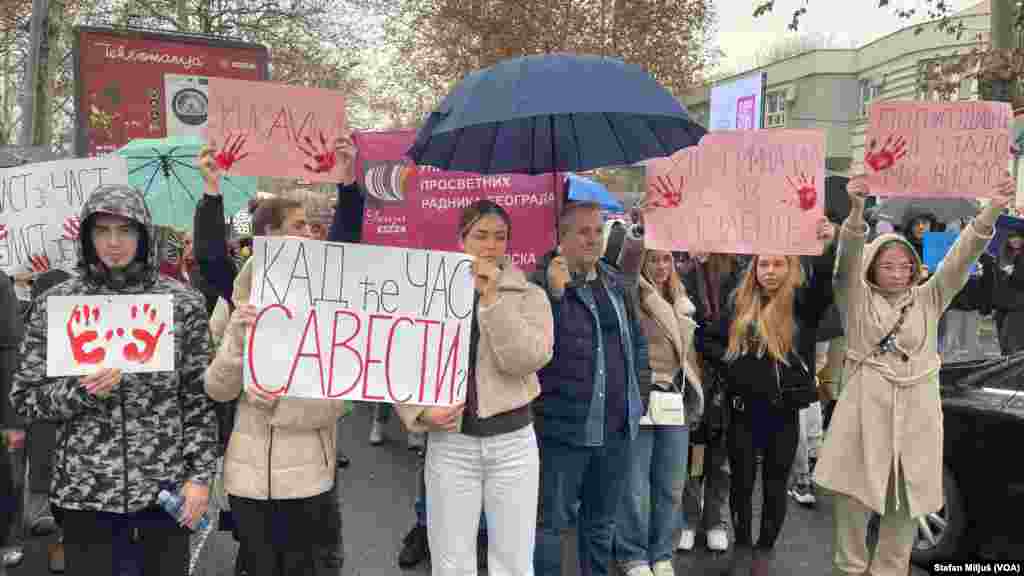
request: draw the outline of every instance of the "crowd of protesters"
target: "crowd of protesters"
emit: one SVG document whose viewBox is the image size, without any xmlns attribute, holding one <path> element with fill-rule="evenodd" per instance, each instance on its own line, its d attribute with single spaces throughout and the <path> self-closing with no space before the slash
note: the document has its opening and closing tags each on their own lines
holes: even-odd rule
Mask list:
<svg viewBox="0 0 1024 576">
<path fill-rule="evenodd" d="M 919 234 L 935 223 L 920 217 L 900 233 L 872 234 L 865 218 L 866 181 L 855 177 L 848 186 L 852 209 L 843 223 L 821 220 L 816 233 L 824 248 L 820 256 L 677 254 L 643 248 L 644 204 L 630 224 L 607 225 L 598 204 L 567 201 L 558 216 L 558 241 L 533 272 L 521 271 L 507 256 L 516 224 L 500 205 L 481 199 L 464 210 L 455 234 L 472 261 L 475 283 L 466 400 L 451 407 L 396 406 L 421 460 L 415 525 L 403 542 L 399 562 L 404 568 L 429 558 L 435 576 L 476 574 L 562 576 L 564 536 L 575 530 L 582 575 L 672 576 L 675 550 L 693 550 L 699 530 L 712 551 L 732 550 L 729 574 L 773 574 L 771 558 L 785 521 L 788 499 L 812 505 L 815 484 L 835 494 L 833 566 L 838 574 L 906 575 L 917 517 L 941 508 L 942 424 L 938 386 L 940 319 L 963 293 L 994 311 L 1001 345 L 1009 353 L 1020 348 L 1015 319 L 1024 308 L 1024 234 L 1011 234 L 995 258 L 982 259 L 983 278 L 970 276 L 1016 186 L 1009 176 L 978 216 L 963 225 L 958 241 L 935 271 L 922 266 Z M 235 573 L 256 576 L 339 573 L 344 560 L 337 468 L 348 464 L 336 448 L 351 406 L 345 401 L 278 397 L 243 386 L 243 344 L 259 310 L 249 302 L 253 264 L 245 259 L 245 244 L 226 223 L 218 168 L 209 150 L 199 158 L 207 189 L 196 210 L 194 236 L 170 241 L 154 227 L 143 194 L 128 186 L 104 186 L 94 191 L 82 209 L 76 268 L 30 275 L 30 295 L 19 304 L 12 278 L 0 277 L 0 380 L 5 386 L 3 420 L 7 448 L 25 452 L 28 474 L 8 469 L 18 458 L 0 458 L 1 523 L 31 522 L 33 531 L 60 531 L 59 543 L 51 549 L 51 571 L 73 574 L 189 574 L 190 540 L 217 499 L 220 529 L 230 529 L 239 545 Z M 50 296 L 168 294 L 173 301 L 174 373 L 130 373 L 107 368 L 84 377 L 47 377 L 47 300 Z M 353 178 L 340 186 L 332 223 L 311 222 L 303 204 L 282 197 L 251 205 L 252 234 L 359 242 L 364 200 Z M 764 498 L 758 541 L 753 540 L 754 486 L 759 467 Z M 172 518 L 157 502 L 161 489 L 182 495 L 181 515 Z M 380 444 L 390 406 L 377 406 L 369 441 Z M 880 515 L 879 542 L 870 556 L 866 547 L 867 518 Z M 61 321 L 74 331 L 90 317 L 84 309 Z M 337 149 L 351 166 L 355 148 L 347 139 Z M 27 475 L 25 506 L 11 481 Z M 817 451 L 823 421 L 829 433 Z"/>
</svg>

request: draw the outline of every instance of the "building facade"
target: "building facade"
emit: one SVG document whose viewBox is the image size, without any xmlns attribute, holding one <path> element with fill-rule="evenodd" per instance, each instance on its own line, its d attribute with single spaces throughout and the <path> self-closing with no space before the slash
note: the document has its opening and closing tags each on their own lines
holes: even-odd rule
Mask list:
<svg viewBox="0 0 1024 576">
<path fill-rule="evenodd" d="M 827 133 L 827 171 L 838 173 L 858 172 L 863 160 L 868 104 L 880 100 L 925 100 L 938 98 L 922 89 L 925 67 L 934 61 L 969 52 L 987 41 L 990 24 L 990 2 L 985 1 L 952 17 L 954 26 L 963 23 L 964 32 L 960 38 L 931 24 L 908 27 L 855 49 L 820 49 L 807 52 L 718 81 L 725 84 L 742 77 L 760 73 L 765 77 L 763 128 L 818 129 Z M 703 125 L 708 126 L 712 83 L 699 87 L 681 98 L 690 113 Z M 975 99 L 978 91 L 975 80 L 963 82 L 955 99 Z"/>
</svg>

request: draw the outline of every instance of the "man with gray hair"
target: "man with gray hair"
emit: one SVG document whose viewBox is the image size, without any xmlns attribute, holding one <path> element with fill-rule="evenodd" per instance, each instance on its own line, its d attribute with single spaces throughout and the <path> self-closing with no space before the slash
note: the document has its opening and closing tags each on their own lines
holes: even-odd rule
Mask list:
<svg viewBox="0 0 1024 576">
<path fill-rule="evenodd" d="M 535 407 L 541 452 L 541 518 L 534 564 L 537 576 L 562 576 L 561 536 L 569 529 L 578 526 L 580 564 L 584 575 L 607 575 L 611 561 L 615 517 L 627 471 L 624 466 L 643 411 L 638 382 L 649 377 L 646 343 L 635 315 L 632 292 L 635 288 L 616 269 L 601 260 L 604 250 L 602 218 L 598 204 L 579 202 L 566 204 L 559 219 L 559 247 L 543 259 L 531 281 L 544 288 L 550 299 L 555 325 L 555 348 L 553 360 L 539 372 L 542 393 Z"/>
</svg>

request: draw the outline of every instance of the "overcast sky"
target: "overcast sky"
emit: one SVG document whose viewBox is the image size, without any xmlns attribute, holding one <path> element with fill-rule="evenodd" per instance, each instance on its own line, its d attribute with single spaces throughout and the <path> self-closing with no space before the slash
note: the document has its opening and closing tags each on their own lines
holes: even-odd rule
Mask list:
<svg viewBox="0 0 1024 576">
<path fill-rule="evenodd" d="M 774 12 L 756 19 L 752 17 L 753 7 L 761 2 L 753 0 L 713 0 L 718 14 L 717 46 L 725 52 L 721 67 L 723 71 L 744 71 L 753 67 L 757 52 L 773 42 L 795 34 L 787 30 L 794 9 L 806 4 L 808 11 L 801 19 L 801 31 L 829 35 L 843 47 L 863 44 L 895 31 L 913 22 L 897 18 L 892 8 L 877 8 L 878 0 L 776 0 Z M 982 0 L 946 0 L 956 12 L 977 4 Z M 899 7 L 923 6 L 924 0 L 892 0 L 889 4 Z"/>
</svg>

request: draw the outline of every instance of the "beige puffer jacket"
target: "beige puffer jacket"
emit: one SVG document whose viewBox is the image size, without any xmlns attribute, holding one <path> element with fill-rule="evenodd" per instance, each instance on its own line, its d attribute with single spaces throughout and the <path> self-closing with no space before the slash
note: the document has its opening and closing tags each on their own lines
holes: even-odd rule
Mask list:
<svg viewBox="0 0 1024 576">
<path fill-rule="evenodd" d="M 224 459 L 224 480 L 226 492 L 231 495 L 257 500 L 306 498 L 321 494 L 333 488 L 336 465 L 336 422 L 348 409 L 348 402 L 337 400 L 282 398 L 270 404 L 243 391 L 242 355 L 235 332 L 236 328 L 229 324 L 215 359 L 206 371 L 205 384 L 207 394 L 216 401 L 223 402 L 239 399 L 235 424 Z M 235 303 L 242 304 L 249 300 L 253 260 L 249 260 L 236 278 L 234 293 Z"/>
</svg>

